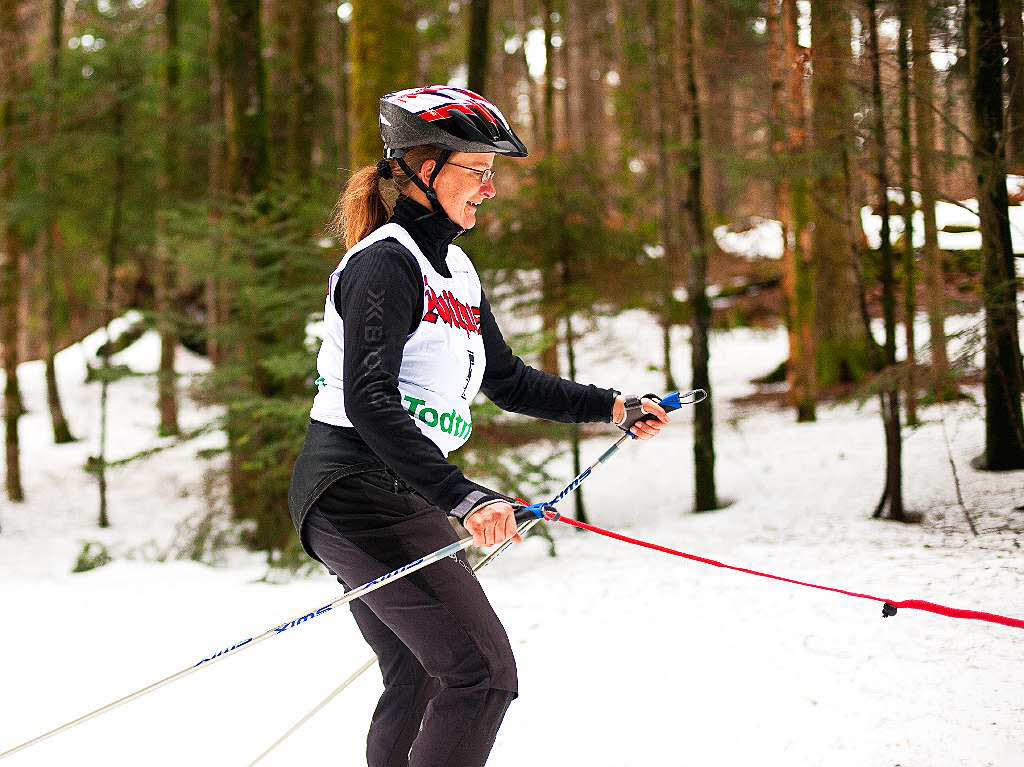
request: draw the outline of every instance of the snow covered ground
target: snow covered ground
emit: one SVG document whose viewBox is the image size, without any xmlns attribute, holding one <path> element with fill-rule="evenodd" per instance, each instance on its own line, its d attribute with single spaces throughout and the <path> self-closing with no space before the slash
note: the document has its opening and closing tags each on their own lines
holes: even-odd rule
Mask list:
<svg viewBox="0 0 1024 767">
<path fill-rule="evenodd" d="M 512 549 L 481 574 L 487 590 L 507 628 L 519 661 L 521 692 L 501 731 L 489 765 L 708 765 L 1020 767 L 1024 764 L 1024 631 L 906 610 L 884 621 L 878 604 L 701 565 L 556 526 L 557 559 L 536 538 Z M 692 485 L 691 429 L 685 412 L 659 440 L 629 446 L 583 485 L 594 523 L 727 563 L 893 599 L 917 598 L 1024 618 L 1024 510 L 1024 471 L 992 476 L 969 468 L 983 444 L 983 421 L 974 403 L 924 408 L 922 427 L 905 434 L 906 505 L 927 517 L 922 527 L 868 520 L 882 481 L 881 427 L 874 402 L 821 407 L 818 423 L 797 425 L 789 412 L 730 403 L 785 355 L 784 333 L 737 330 L 712 336 L 718 484 L 728 508 L 711 514 L 689 514 Z M 210 465 L 196 451 L 223 444 L 216 432 L 110 472 L 112 529 L 98 531 L 95 483 L 81 470 L 98 434 L 98 385 L 83 385 L 85 366 L 103 337 L 101 333 L 60 354 L 61 387 L 79 444 L 55 447 L 50 442 L 40 363 L 26 363 L 19 372 L 29 414 L 21 422 L 27 504 L 0 506 L 0 602 L 6 622 L 0 638 L 0 751 L 333 599 L 339 587 L 324 574 L 275 585 L 259 581 L 265 570 L 258 557 L 233 551 L 225 567 L 152 559 L 171 549 L 179 523 L 205 512 L 204 474 Z M 369 656 L 347 612 L 335 611 L 8 759 L 3 765 L 246 765 Z M 381 685 L 374 668 L 261 764 L 362 764 L 364 730 Z M 634 312 L 597 324 L 579 349 L 581 380 L 637 391 L 657 390 L 658 329 L 646 315 Z M 155 380 L 142 375 L 111 386 L 113 458 L 156 444 Z M 111 564 L 75 576 L 69 572 L 83 540 L 103 541 L 116 557 Z M 116 359 L 142 374 L 156 369 L 156 338 L 148 333 Z M 956 500 L 949 455 L 957 467 L 965 502 L 984 533 L 972 539 Z M 679 330 L 674 351 L 677 376 L 688 379 L 686 334 Z M 190 428 L 216 414 L 187 403 L 182 420 Z M 198 374 L 206 363 L 182 350 L 178 369 Z M 585 442 L 584 457 L 595 458 L 616 432 Z M 567 459 L 554 472 L 570 477 Z"/>
</svg>

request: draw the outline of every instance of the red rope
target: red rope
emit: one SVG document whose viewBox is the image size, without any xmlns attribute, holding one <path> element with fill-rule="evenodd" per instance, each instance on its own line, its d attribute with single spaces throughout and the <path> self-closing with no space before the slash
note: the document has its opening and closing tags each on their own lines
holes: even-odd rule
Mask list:
<svg viewBox="0 0 1024 767">
<path fill-rule="evenodd" d="M 900 601 L 824 586 L 730 565 L 610 531 L 570 518 L 562 516 L 557 518 L 564 523 L 614 539 L 710 565 L 789 583 L 890 604 L 897 608 L 916 609 L 950 617 L 978 620 L 1024 629 L 1024 620 L 1017 619 L 991 613 L 954 608 L 921 600 L 908 600 Z M 547 519 L 556 518 L 553 513 L 547 512 Z"/>
</svg>

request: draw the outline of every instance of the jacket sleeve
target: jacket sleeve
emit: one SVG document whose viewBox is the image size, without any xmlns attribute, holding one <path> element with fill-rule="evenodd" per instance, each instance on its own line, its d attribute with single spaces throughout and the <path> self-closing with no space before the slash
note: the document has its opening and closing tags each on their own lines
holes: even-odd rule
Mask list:
<svg viewBox="0 0 1024 767">
<path fill-rule="evenodd" d="M 486 297 L 481 295 L 481 330 L 485 347 L 486 365 L 481 388 L 487 397 L 504 410 L 561 422 L 611 422 L 613 404 L 618 390 L 600 388 L 593 385 L 584 385 L 543 372 L 528 365 L 512 352 L 498 327 Z"/>
<path fill-rule="evenodd" d="M 398 244 L 384 240 L 353 256 L 342 272 L 332 298 L 344 324 L 343 391 L 346 413 L 361 437 L 379 458 L 405 482 L 433 504 L 461 519 L 480 503 L 504 496 L 468 480 L 457 467 L 447 461 L 438 447 L 419 430 L 402 403 L 397 382 L 406 340 L 419 324 L 422 312 L 422 275 L 416 259 Z"/>
</svg>

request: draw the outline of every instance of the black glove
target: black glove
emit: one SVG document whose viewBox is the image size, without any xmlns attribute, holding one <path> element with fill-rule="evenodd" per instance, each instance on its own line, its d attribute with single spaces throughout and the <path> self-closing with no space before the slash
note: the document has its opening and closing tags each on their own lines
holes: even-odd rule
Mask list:
<svg viewBox="0 0 1024 767">
<path fill-rule="evenodd" d="M 624 417 L 622 423 L 615 423 L 619 428 L 628 433 L 633 425 L 642 420 L 657 420 L 657 416 L 643 411 L 641 399 L 649 399 L 656 403 L 660 403 L 661 399 L 657 394 L 649 393 L 640 397 L 636 395 L 625 395 L 624 400 Z"/>
</svg>

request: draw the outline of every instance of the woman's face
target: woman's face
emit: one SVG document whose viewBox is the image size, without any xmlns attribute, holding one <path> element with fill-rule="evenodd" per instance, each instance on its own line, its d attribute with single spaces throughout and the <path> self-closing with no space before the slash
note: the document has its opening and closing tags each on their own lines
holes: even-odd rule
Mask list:
<svg viewBox="0 0 1024 767">
<path fill-rule="evenodd" d="M 496 195 L 493 179 L 481 185 L 481 172 L 491 168 L 495 157 L 495 153 L 454 153 L 442 169 L 434 183 L 434 187 L 440 203 L 451 220 L 457 225 L 466 230 L 473 228 L 476 222 L 477 207 L 486 199 Z M 434 161 L 427 161 L 422 167 L 420 174 L 427 183 L 434 168 Z"/>
</svg>

